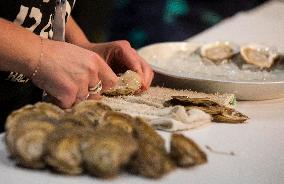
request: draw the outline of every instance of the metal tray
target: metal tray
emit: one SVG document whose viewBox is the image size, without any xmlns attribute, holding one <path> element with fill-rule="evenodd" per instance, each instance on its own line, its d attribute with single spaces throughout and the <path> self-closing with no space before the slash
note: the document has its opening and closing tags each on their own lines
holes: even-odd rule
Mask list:
<svg viewBox="0 0 284 184">
<path fill-rule="evenodd" d="M 138 50 L 139 55 L 143 57 L 153 68 L 155 72 L 155 77 L 153 83 L 155 85 L 163 86 L 178 89 L 189 89 L 202 92 L 209 93 L 231 93 L 235 94 L 238 100 L 264 100 L 280 98 L 284 98 L 284 81 L 266 82 L 263 81 L 259 82 L 229 81 L 223 80 L 201 79 L 192 77 L 190 78 L 174 72 L 174 67 L 172 72 L 167 71 L 161 68 L 155 62 L 157 56 L 161 61 L 165 61 L 177 51 L 186 49 L 191 50 L 189 49 L 195 50 L 200 44 L 188 42 L 167 42 L 163 43 L 159 43 L 150 45 L 142 48 Z"/>
</svg>

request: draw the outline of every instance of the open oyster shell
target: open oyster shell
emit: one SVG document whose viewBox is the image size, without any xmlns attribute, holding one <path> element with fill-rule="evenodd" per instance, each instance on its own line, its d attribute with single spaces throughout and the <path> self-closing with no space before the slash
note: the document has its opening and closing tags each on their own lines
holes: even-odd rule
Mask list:
<svg viewBox="0 0 284 184">
<path fill-rule="evenodd" d="M 184 106 L 188 110 L 195 108 L 197 108 L 211 115 L 212 115 L 214 121 L 218 122 L 231 123 L 242 123 L 249 119 L 248 118 L 247 116 L 231 108 L 226 107 L 217 103 L 217 102 L 213 101 L 208 98 L 191 98 L 187 96 L 172 96 L 172 99 L 166 102 L 165 103 L 166 106 L 171 105 L 180 105 Z"/>
<path fill-rule="evenodd" d="M 206 155 L 199 147 L 194 141 L 180 134 L 173 134 L 171 138 L 171 147 L 170 154 L 171 156 L 178 166 L 183 167 L 188 167 L 196 165 L 199 165 L 204 163 L 208 161 Z"/>
<path fill-rule="evenodd" d="M 226 62 L 230 59 L 237 53 L 239 52 L 239 48 L 234 44 L 229 42 L 227 42 L 218 41 L 213 43 L 208 43 L 201 46 L 199 51 L 201 56 L 206 59 L 213 61 L 215 63 L 222 63 Z"/>
<path fill-rule="evenodd" d="M 241 45 L 240 53 L 242 58 L 246 63 L 254 65 L 261 69 L 268 68 L 270 68 L 274 63 L 278 57 L 279 55 L 277 51 L 267 46 L 259 44 L 247 44 L 242 46 Z"/>
<path fill-rule="evenodd" d="M 133 94 L 141 88 L 142 84 L 141 85 L 142 80 L 138 73 L 137 73 L 130 70 L 127 71 L 119 77 L 118 82 L 116 86 L 104 92 L 104 94 L 110 96 L 129 95 Z"/>
</svg>

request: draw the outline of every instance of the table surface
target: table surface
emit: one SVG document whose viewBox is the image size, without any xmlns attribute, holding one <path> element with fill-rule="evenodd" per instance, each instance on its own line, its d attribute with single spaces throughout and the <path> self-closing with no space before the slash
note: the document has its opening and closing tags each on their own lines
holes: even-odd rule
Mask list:
<svg viewBox="0 0 284 184">
<path fill-rule="evenodd" d="M 112 180 L 101 180 L 88 176 L 71 177 L 52 174 L 47 171 L 33 171 L 16 167 L 13 162 L 9 159 L 3 142 L 0 140 L 0 184 L 55 184 L 71 184 L 80 183 L 84 184 L 117 183 L 133 183 L 137 184 L 148 183 L 174 183 L 185 184 L 189 183 L 200 184 L 228 184 L 232 183 L 265 184 L 284 184 L 284 148 L 283 144 L 284 136 L 284 99 L 278 99 L 269 101 L 239 102 L 236 109 L 248 115 L 251 119 L 245 124 L 219 124 L 215 123 L 205 128 L 183 132 L 187 136 L 193 138 L 204 150 L 207 153 L 209 162 L 204 165 L 189 169 L 179 169 L 173 172 L 159 180 L 151 180 L 123 173 L 118 177 Z M 276 2 L 271 2 L 261 7 L 249 12 L 241 13 L 220 23 L 220 24 L 194 37 L 189 39 L 189 41 L 214 41 L 217 39 L 247 42 L 252 41 L 267 42 L 284 50 L 284 37 L 282 36 L 284 28 L 284 3 Z M 234 152 L 236 155 L 218 154 L 206 149 L 206 145 L 217 151 L 226 152 Z M 169 144 L 170 133 L 160 132 Z M 254 22 L 248 27 L 248 22 L 252 20 L 259 20 Z M 0 137 L 2 140 L 3 133 Z"/>
</svg>

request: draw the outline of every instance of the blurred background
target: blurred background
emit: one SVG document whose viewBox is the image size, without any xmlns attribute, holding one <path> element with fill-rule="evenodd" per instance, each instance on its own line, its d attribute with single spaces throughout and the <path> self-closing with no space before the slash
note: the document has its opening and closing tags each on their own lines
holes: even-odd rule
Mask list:
<svg viewBox="0 0 284 184">
<path fill-rule="evenodd" d="M 117 40 L 128 40 L 134 48 L 139 48 L 152 43 L 170 41 L 181 41 L 196 34 L 241 11 L 249 10 L 265 2 L 267 0 L 180 0 L 109 0 L 105 1 L 101 0 L 77 0 L 76 5 L 72 14 L 74 18 L 86 34 L 90 41 L 95 42 L 101 42 Z"/>
</svg>

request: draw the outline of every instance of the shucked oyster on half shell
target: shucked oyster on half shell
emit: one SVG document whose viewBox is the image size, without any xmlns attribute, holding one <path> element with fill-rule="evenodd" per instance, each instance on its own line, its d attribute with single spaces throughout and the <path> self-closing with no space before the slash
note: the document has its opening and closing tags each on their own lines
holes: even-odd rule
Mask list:
<svg viewBox="0 0 284 184">
<path fill-rule="evenodd" d="M 213 61 L 215 63 L 221 63 L 226 62 L 230 59 L 237 53 L 238 53 L 239 49 L 236 45 L 230 42 L 226 42 L 219 41 L 212 43 L 208 43 L 201 46 L 199 51 L 201 56 L 206 59 Z"/>
<path fill-rule="evenodd" d="M 246 63 L 254 65 L 261 69 L 268 68 L 270 68 L 274 63 L 278 57 L 279 55 L 279 53 L 275 50 L 267 46 L 259 44 L 248 44 L 241 46 L 240 53 L 242 58 Z"/>
<path fill-rule="evenodd" d="M 142 84 L 142 80 L 138 73 L 137 73 L 130 70 L 127 71 L 119 77 L 118 82 L 116 86 L 104 92 L 104 94 L 110 96 L 129 95 L 133 94 L 140 89 Z"/>
</svg>

